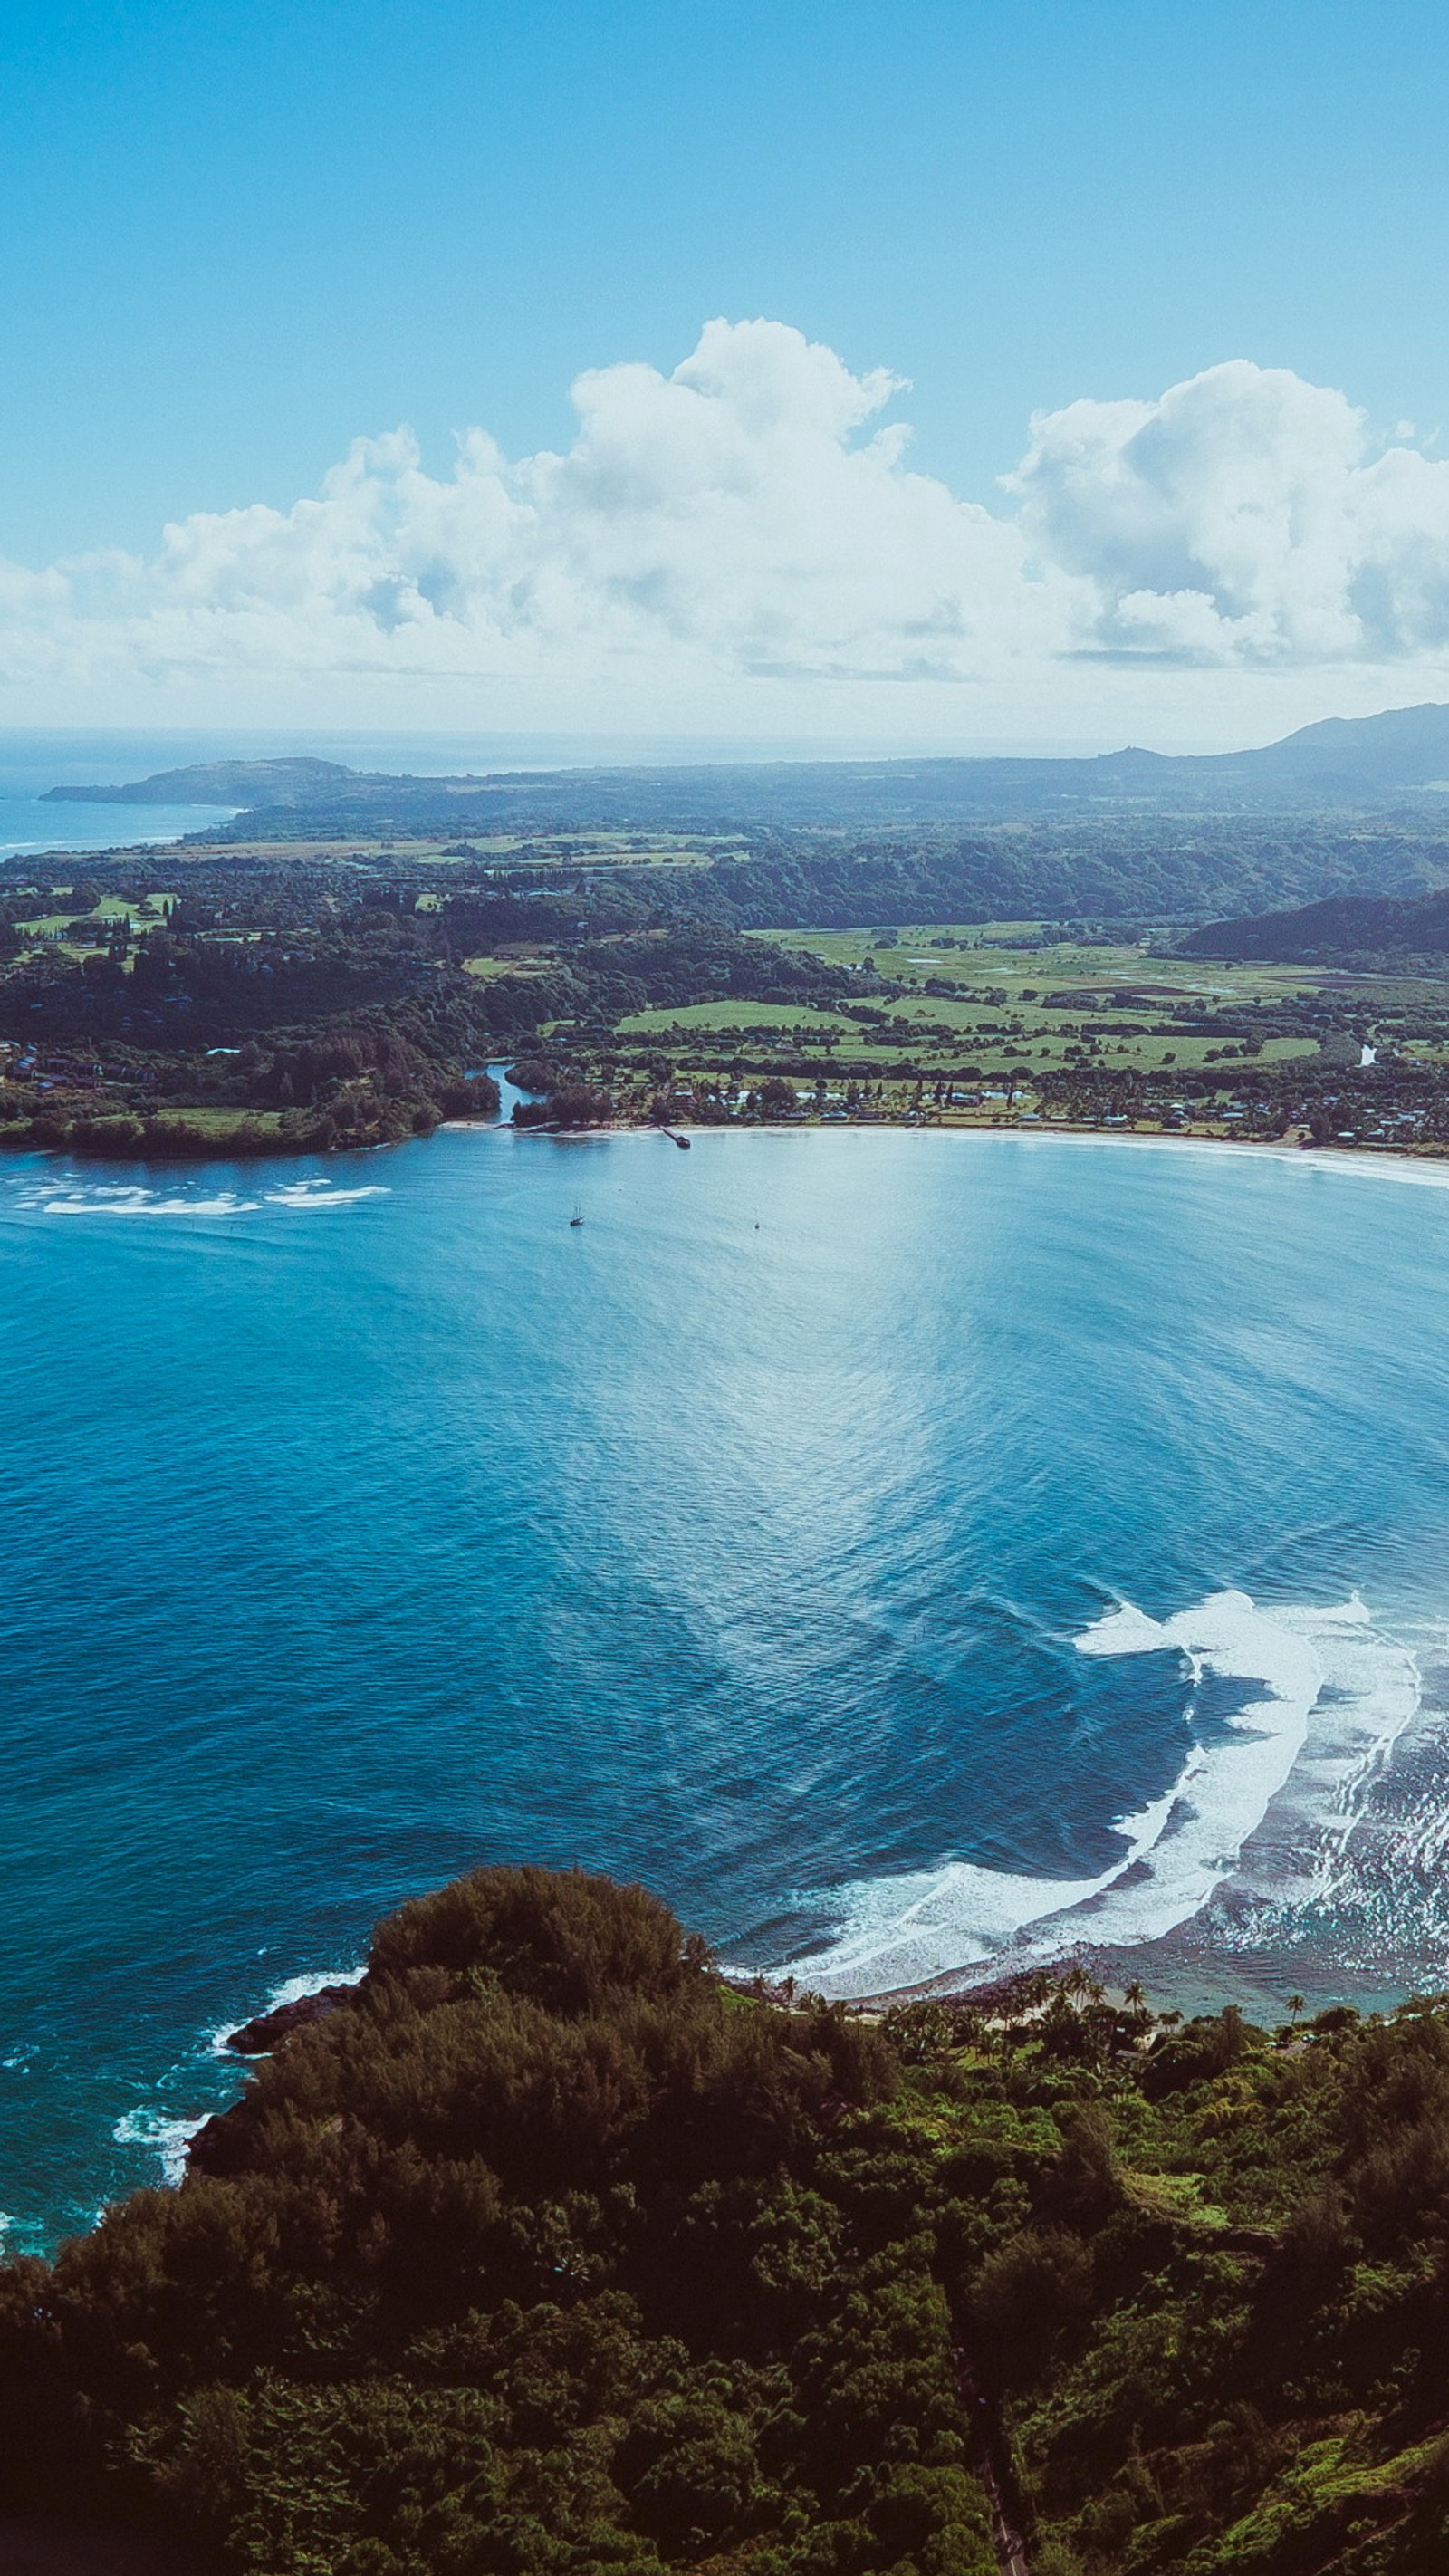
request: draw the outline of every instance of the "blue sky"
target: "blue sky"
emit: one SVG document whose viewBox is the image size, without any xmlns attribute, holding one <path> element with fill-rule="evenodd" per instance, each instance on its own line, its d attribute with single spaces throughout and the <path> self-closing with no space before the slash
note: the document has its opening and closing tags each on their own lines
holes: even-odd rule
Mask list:
<svg viewBox="0 0 1449 2576">
<path fill-rule="evenodd" d="M 1449 395 L 1442 273 L 1449 176 L 1443 141 L 1449 19 L 1423 5 L 956 5 L 471 5 L 318 0 L 304 7 L 194 5 L 3 8 L 0 556 L 32 568 L 107 547 L 152 556 L 163 523 L 262 503 L 285 515 L 364 437 L 411 424 L 427 475 L 451 475 L 455 433 L 481 424 L 514 461 L 577 435 L 567 389 L 580 372 L 643 362 L 668 379 L 712 317 L 772 319 L 831 349 L 855 377 L 889 368 L 911 388 L 844 436 L 908 418 L 911 467 L 1006 517 L 1018 506 L 996 483 L 1024 457 L 1032 412 L 1157 399 L 1203 371 L 1241 358 L 1343 396 L 1364 416 L 1365 460 L 1397 441 L 1437 458 Z M 677 720 L 697 731 L 717 647 L 734 731 L 745 680 L 773 683 L 766 729 L 818 724 L 835 675 L 844 719 L 878 732 L 863 691 L 890 687 L 892 731 L 1063 731 L 1043 702 L 1052 669 L 1067 671 L 1068 731 L 1120 733 L 1138 699 L 1161 735 L 1219 729 L 1425 694 L 1447 651 L 1422 617 L 1384 639 L 1246 642 L 1240 583 L 1231 651 L 1178 623 L 1165 645 L 1099 622 L 1088 643 L 1012 645 L 1020 688 L 954 702 L 939 654 L 841 657 L 839 618 L 812 656 L 795 634 L 778 669 L 762 643 L 774 611 L 758 608 L 747 651 L 690 608 L 703 657 Z M 18 716 L 128 718 L 159 688 L 169 717 L 226 690 L 225 653 L 116 641 L 137 603 L 97 605 L 93 586 L 63 634 L 43 602 L 23 603 L 0 697 Z M 544 648 L 508 667 L 500 720 L 611 721 L 576 657 L 552 693 Z M 387 708 L 456 722 L 493 669 L 487 651 L 409 671 Z M 357 654 L 312 640 L 298 660 L 308 711 L 336 720 Z M 672 713 L 638 659 L 616 712 L 633 730 Z M 1106 577 L 1054 520 L 1053 561 L 1065 578 Z M 268 703 L 243 654 L 230 671 L 240 721 Z"/>
</svg>

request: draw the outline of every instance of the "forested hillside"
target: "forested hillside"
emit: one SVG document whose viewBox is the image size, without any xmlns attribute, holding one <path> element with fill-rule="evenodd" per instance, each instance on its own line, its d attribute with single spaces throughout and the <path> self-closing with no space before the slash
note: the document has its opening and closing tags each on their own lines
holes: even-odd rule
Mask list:
<svg viewBox="0 0 1449 2576">
<path fill-rule="evenodd" d="M 1422 2576 L 1449 2563 L 1449 2021 L 1443 1997 L 1369 2024 L 1344 2009 L 1269 2037 L 1230 2012 L 1183 2027 L 1131 1994 L 1115 2006 L 1079 1971 L 965 2005 L 916 2004 L 872 2020 L 791 1992 L 736 1993 L 648 1895 L 578 1875 L 487 1871 L 409 1906 L 378 1930 L 365 1983 L 279 2043 L 238 2108 L 203 2131 L 182 2189 L 136 2195 L 58 2258 L 0 2274 L 0 2447 L 5 2501 L 158 2526 L 235 2576 L 663 2576 L 987 2576 L 1023 2545 L 1038 2576 Z"/>
<path fill-rule="evenodd" d="M 1449 892 L 1408 899 L 1339 896 L 1295 909 L 1211 924 L 1183 939 L 1183 955 L 1337 965 L 1360 971 L 1441 970 L 1449 948 Z"/>
</svg>

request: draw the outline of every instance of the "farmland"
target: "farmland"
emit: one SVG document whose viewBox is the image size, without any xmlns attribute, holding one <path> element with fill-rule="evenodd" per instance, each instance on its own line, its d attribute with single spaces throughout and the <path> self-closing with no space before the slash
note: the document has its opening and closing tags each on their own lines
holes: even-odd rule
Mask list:
<svg viewBox="0 0 1449 2576">
<path fill-rule="evenodd" d="M 754 860 L 726 837 L 575 832 L 548 843 L 204 842 L 161 853 L 101 853 L 62 877 L 13 861 L 0 883 L 0 1130 L 14 1141 L 83 1141 L 92 1152 L 167 1137 L 170 1151 L 385 1140 L 485 1102 L 479 1067 L 521 1061 L 558 1120 L 904 1119 L 916 1124 L 1059 1124 L 1436 1149 L 1449 1140 L 1449 959 L 1380 974 L 1186 955 L 1187 921 L 877 918 L 854 924 L 797 918 L 816 878 L 839 891 L 840 859 Z M 794 918 L 774 924 L 739 916 L 774 903 Z"/>
</svg>

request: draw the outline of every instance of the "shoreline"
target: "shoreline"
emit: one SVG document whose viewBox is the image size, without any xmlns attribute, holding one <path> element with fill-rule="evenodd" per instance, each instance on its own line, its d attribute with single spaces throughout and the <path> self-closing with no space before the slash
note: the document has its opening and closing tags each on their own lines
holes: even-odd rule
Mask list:
<svg viewBox="0 0 1449 2576">
<path fill-rule="evenodd" d="M 578 1144 L 605 1139 L 660 1137 L 673 1143 L 719 1135 L 908 1135 L 1029 1143 L 1045 1140 L 1146 1149 L 1205 1150 L 1288 1163 L 1302 1169 L 1332 1169 L 1416 1179 L 1438 1186 L 1449 1172 L 1449 1143 L 1431 1152 L 1393 1144 L 1322 1144 L 1170 1130 L 1115 1129 L 1046 1120 L 971 1122 L 897 1118 L 820 1120 L 676 1121 L 673 1131 L 645 1121 L 621 1120 L 577 1127 L 534 1124 L 516 1127 L 510 1117 L 450 1117 L 423 1133 L 329 1145 L 298 1139 L 269 1139 L 237 1149 L 222 1138 L 189 1140 L 177 1151 L 103 1153 L 35 1139 L 14 1131 L 0 1131 L 0 1153 L 74 1162 L 83 1169 L 181 1171 L 210 1164 L 249 1165 L 311 1157 L 322 1162 L 428 1144 L 441 1134 L 499 1134 Z"/>
<path fill-rule="evenodd" d="M 746 1134 L 776 1136 L 890 1134 L 1029 1143 L 1047 1140 L 1101 1145 L 1220 1151 L 1286 1163 L 1305 1170 L 1336 1169 L 1412 1179 L 1422 1172 L 1427 1183 L 1442 1185 L 1441 1176 L 1449 1176 L 1449 1145 L 1432 1153 L 1391 1146 L 1310 1146 L 1271 1140 L 1175 1132 L 1112 1131 L 1072 1124 L 1037 1122 L 1030 1124 L 915 1124 L 899 1119 L 875 1121 L 792 1121 L 717 1124 L 678 1122 L 693 1137 Z M 664 1134 L 653 1125 L 621 1122 L 586 1128 L 532 1126 L 515 1129 L 510 1121 L 444 1120 L 435 1133 L 503 1133 L 569 1143 Z M 400 1140 L 425 1144 L 429 1138 Z"/>
<path fill-rule="evenodd" d="M 878 1122 L 794 1122 L 689 1126 L 665 1141 L 723 1136 L 903 1135 L 1031 1146 L 1045 1142 L 1222 1155 L 1292 1166 L 1305 1173 L 1330 1171 L 1433 1188 L 1449 1186 L 1449 1145 L 1430 1154 L 1392 1146 L 1308 1146 L 1229 1136 L 1109 1131 L 1072 1125 L 911 1125 L 895 1120 Z M 173 1177 L 219 1167 L 250 1170 L 273 1162 L 292 1164 L 309 1159 L 323 1165 L 428 1145 L 443 1135 L 499 1136 L 575 1146 L 665 1135 L 655 1126 L 623 1122 L 586 1128 L 515 1127 L 511 1121 L 450 1118 L 426 1134 L 336 1146 L 278 1143 L 238 1152 L 220 1142 L 204 1150 L 173 1154 L 101 1155 L 23 1138 L 0 1137 L 0 1154 L 72 1166 L 78 1174 L 143 1173 Z"/>
</svg>

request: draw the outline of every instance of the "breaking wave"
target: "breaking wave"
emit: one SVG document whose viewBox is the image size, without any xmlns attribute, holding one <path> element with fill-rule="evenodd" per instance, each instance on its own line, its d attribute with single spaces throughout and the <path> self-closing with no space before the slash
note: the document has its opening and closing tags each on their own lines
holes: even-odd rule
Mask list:
<svg viewBox="0 0 1449 2576">
<path fill-rule="evenodd" d="M 252 1214 L 273 1207 L 307 1211 L 331 1211 L 389 1193 L 382 1183 L 344 1189 L 324 1180 L 303 1178 L 251 1196 L 235 1189 L 188 1193 L 176 1188 L 165 1190 L 138 1184 L 83 1184 L 62 1178 L 28 1185 L 13 1203 L 21 1209 L 51 1216 L 167 1217 L 212 1218 Z"/>
<path fill-rule="evenodd" d="M 123 2115 L 115 2124 L 112 2134 L 118 2145 L 147 2148 L 158 2157 L 163 2181 L 175 2187 L 184 2178 L 190 2141 L 206 2123 L 211 2112 L 185 2117 L 170 2116 L 143 2105 Z"/>
<path fill-rule="evenodd" d="M 363 1962 L 347 1968 L 304 1972 L 292 1976 L 273 1986 L 252 2012 L 230 2018 L 207 2034 L 207 2054 L 234 2066 L 237 2060 L 227 2045 L 230 2035 L 251 2018 L 264 2018 L 290 2004 L 304 2000 L 329 1988 L 360 1984 L 367 1971 Z"/>
<path fill-rule="evenodd" d="M 1223 1591 L 1161 1622 L 1124 1602 L 1073 1640 L 1078 1652 L 1097 1658 L 1175 1652 L 1190 1676 L 1192 1747 L 1172 1790 L 1140 1813 L 1114 1821 L 1122 1850 L 1098 1876 L 1077 1880 L 1008 1874 L 961 1861 L 887 1880 L 858 1881 L 829 1891 L 821 1901 L 841 1919 L 834 1940 L 790 1965 L 803 1982 L 831 1996 L 854 1996 L 1014 1970 L 1083 1947 L 1127 1946 L 1158 1939 L 1200 1913 L 1241 1870 L 1261 1899 L 1270 1886 L 1278 1906 L 1320 1902 L 1339 1868 L 1369 1788 L 1419 1705 L 1419 1672 L 1413 1653 L 1378 1631 L 1360 1597 L 1330 1608 L 1264 1608 L 1241 1591 Z M 1230 1715 L 1207 1724 L 1200 1700 L 1208 1676 L 1244 1691 Z"/>
</svg>

